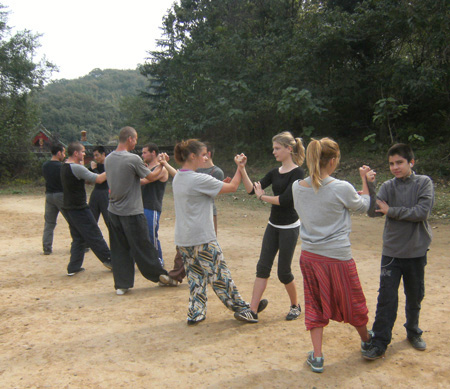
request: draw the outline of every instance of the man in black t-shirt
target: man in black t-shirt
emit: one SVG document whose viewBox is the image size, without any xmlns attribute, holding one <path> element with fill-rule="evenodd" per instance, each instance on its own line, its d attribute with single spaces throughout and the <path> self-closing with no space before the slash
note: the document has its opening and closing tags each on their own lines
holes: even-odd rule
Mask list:
<svg viewBox="0 0 450 389">
<path fill-rule="evenodd" d="M 72 276 L 85 270 L 81 267 L 84 261 L 85 247 L 86 243 L 106 268 L 112 269 L 110 251 L 86 201 L 85 181 L 92 183 L 103 183 L 106 179 L 106 173 L 98 174 L 91 172 L 82 165 L 85 153 L 85 149 L 83 145 L 78 142 L 73 142 L 68 147 L 68 153 L 69 157 L 65 163 L 61 166 L 61 179 L 64 195 L 64 201 L 63 208 L 67 217 L 72 238 L 70 261 L 67 268 L 67 275 Z"/>
<path fill-rule="evenodd" d="M 50 255 L 52 251 L 54 232 L 55 227 L 56 227 L 58 214 L 62 211 L 63 201 L 63 191 L 60 174 L 61 165 L 65 158 L 65 148 L 61 145 L 52 145 L 51 150 L 52 157 L 50 161 L 45 162 L 42 167 L 42 171 L 46 184 L 46 191 L 45 214 L 44 216 L 45 222 L 43 234 L 43 251 L 44 255 Z"/>
<path fill-rule="evenodd" d="M 109 230 L 109 217 L 108 213 L 109 197 L 109 188 L 106 180 L 105 182 L 101 183 L 96 183 L 94 188 L 90 196 L 89 202 L 89 206 L 94 217 L 97 222 L 101 213 L 104 221 Z M 93 151 L 94 161 L 91 162 L 91 165 L 89 170 L 97 174 L 105 173 L 104 163 L 106 156 L 106 152 L 104 146 L 96 146 Z"/>
</svg>

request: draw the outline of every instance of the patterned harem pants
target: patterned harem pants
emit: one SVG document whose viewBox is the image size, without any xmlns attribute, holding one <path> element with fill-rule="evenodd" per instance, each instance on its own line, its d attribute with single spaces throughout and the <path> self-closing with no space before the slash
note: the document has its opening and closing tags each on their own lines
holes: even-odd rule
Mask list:
<svg viewBox="0 0 450 389">
<path fill-rule="evenodd" d="M 213 241 L 209 243 L 196 246 L 186 247 L 177 246 L 183 259 L 185 267 L 190 290 L 189 306 L 188 313 L 188 320 L 197 321 L 204 319 L 206 317 L 207 303 L 207 284 L 209 283 L 218 297 L 227 308 L 233 311 L 237 311 L 244 308 L 248 308 L 249 304 L 242 299 L 232 279 L 221 249 L 217 241 Z"/>
</svg>

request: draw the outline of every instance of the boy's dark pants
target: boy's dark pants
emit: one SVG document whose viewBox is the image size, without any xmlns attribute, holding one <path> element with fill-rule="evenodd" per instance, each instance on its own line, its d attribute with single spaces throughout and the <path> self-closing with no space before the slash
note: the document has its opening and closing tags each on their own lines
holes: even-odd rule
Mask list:
<svg viewBox="0 0 450 389">
<path fill-rule="evenodd" d="M 406 296 L 406 304 L 405 308 L 406 322 L 404 325 L 407 331 L 407 337 L 409 338 L 421 335 L 423 331 L 419 328 L 419 317 L 421 305 L 424 295 L 424 272 L 427 261 L 427 255 L 422 257 L 401 259 L 386 256 L 382 256 L 381 265 L 380 286 L 375 321 L 373 325 L 373 330 L 375 334 L 373 341 L 373 345 L 385 350 L 391 341 L 392 335 L 392 330 L 397 316 L 398 302 L 398 290 L 400 281 L 403 275 L 404 292 Z"/>
</svg>

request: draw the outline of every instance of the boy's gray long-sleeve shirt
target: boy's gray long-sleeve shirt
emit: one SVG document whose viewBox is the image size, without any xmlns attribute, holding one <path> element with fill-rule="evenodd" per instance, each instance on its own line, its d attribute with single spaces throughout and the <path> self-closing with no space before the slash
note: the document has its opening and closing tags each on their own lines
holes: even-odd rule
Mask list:
<svg viewBox="0 0 450 389">
<path fill-rule="evenodd" d="M 394 178 L 383 183 L 377 194 L 377 198 L 384 201 L 389 205 L 389 209 L 386 215 L 385 226 L 383 234 L 383 247 L 382 254 L 388 256 L 398 258 L 414 258 L 424 256 L 428 249 L 432 239 L 432 234 L 428 221 L 434 201 L 434 188 L 431 180 L 428 176 L 412 174 L 408 177 L 404 179 Z M 377 207 L 368 211 L 370 217 L 383 216 L 382 213 L 374 212 Z"/>
</svg>

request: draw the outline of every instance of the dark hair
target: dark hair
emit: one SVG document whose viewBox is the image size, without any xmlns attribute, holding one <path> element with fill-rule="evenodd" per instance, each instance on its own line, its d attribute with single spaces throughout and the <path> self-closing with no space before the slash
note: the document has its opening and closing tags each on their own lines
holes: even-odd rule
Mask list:
<svg viewBox="0 0 450 389">
<path fill-rule="evenodd" d="M 137 134 L 136 130 L 133 127 L 127 126 L 121 129 L 119 133 L 119 143 L 125 144 L 129 137 L 135 138 Z"/>
<path fill-rule="evenodd" d="M 59 152 L 63 152 L 64 148 L 61 144 L 52 144 L 51 147 L 51 154 L 55 156 Z"/>
<path fill-rule="evenodd" d="M 401 143 L 399 143 L 394 145 L 388 150 L 387 157 L 398 155 L 410 162 L 414 159 L 414 155 L 413 151 L 409 145 Z"/>
<path fill-rule="evenodd" d="M 196 139 L 188 139 L 190 140 L 178 142 L 174 149 L 174 158 L 177 163 L 182 164 L 186 162 L 190 154 L 194 153 L 195 155 L 199 155 L 199 154 L 203 148 L 207 148 L 205 144 Z"/>
<path fill-rule="evenodd" d="M 83 150 L 83 146 L 84 147 L 80 142 L 71 142 L 68 146 L 67 152 L 69 157 L 71 157 L 75 151 L 79 151 Z"/>
<path fill-rule="evenodd" d="M 207 141 L 205 141 L 203 142 L 207 149 L 207 153 L 208 151 L 210 154 L 210 158 L 213 159 L 215 151 L 215 149 L 213 145 L 209 142 Z"/>
<path fill-rule="evenodd" d="M 146 143 L 142 148 L 142 149 L 147 148 L 150 153 L 154 151 L 157 153 L 155 154 L 159 154 L 159 150 L 158 146 L 154 143 Z"/>
<path fill-rule="evenodd" d="M 100 145 L 98 146 L 96 146 L 93 150 L 93 154 L 96 150 L 97 151 L 101 154 L 106 154 L 106 151 L 104 147 Z"/>
</svg>

